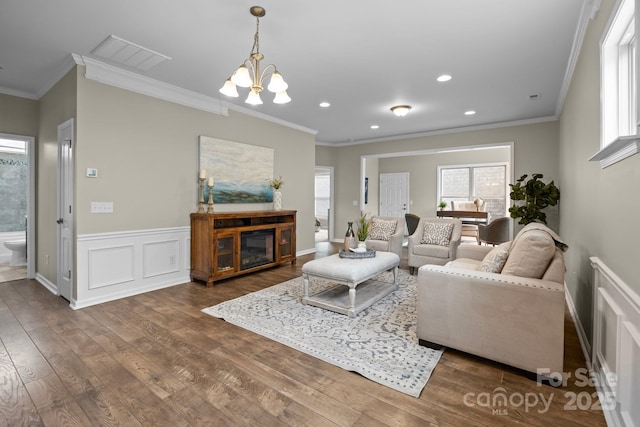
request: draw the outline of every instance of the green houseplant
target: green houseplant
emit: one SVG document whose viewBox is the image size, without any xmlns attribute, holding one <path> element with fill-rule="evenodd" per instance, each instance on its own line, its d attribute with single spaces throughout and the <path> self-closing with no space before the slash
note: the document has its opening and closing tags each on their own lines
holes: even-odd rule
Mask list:
<svg viewBox="0 0 640 427">
<path fill-rule="evenodd" d="M 367 239 L 369 232 L 370 222 L 370 218 L 368 217 L 368 213 L 361 213 L 357 223 L 357 230 L 356 235 L 359 242 L 363 242 Z"/>
<path fill-rule="evenodd" d="M 443 200 L 439 202 L 437 206 L 440 210 L 444 210 L 447 206 L 448 205 L 446 201 Z"/>
<path fill-rule="evenodd" d="M 542 211 L 548 206 L 556 206 L 560 198 L 560 192 L 552 180 L 546 185 L 541 179 L 544 174 L 536 173 L 527 181 L 528 174 L 523 175 L 517 180 L 515 184 L 508 184 L 511 188 L 510 197 L 515 203 L 509 210 L 511 218 L 519 219 L 518 223 L 524 225 L 533 222 L 541 222 L 546 224 L 546 214 Z"/>
</svg>

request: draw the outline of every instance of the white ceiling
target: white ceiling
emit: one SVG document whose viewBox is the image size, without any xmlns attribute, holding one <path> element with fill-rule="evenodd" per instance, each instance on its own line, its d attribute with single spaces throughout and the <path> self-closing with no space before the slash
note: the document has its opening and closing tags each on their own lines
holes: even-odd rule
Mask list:
<svg viewBox="0 0 640 427">
<path fill-rule="evenodd" d="M 297 125 L 319 131 L 315 137 L 319 143 L 338 144 L 370 141 L 443 130 L 511 122 L 548 120 L 559 114 L 585 26 L 598 0 L 401 0 L 394 1 L 326 0 L 311 3 L 298 0 L 184 0 L 180 1 L 132 0 L 89 1 L 85 0 L 1 0 L 0 11 L 0 92 L 37 99 L 59 78 L 72 53 L 92 57 L 91 51 L 111 34 L 172 58 L 145 72 L 127 69 L 176 86 L 226 101 Z M 281 105 L 271 104 L 272 93 L 263 94 L 264 105 L 252 107 L 243 102 L 247 91 L 239 88 L 241 98 L 225 98 L 217 90 L 251 51 L 256 19 L 248 13 L 251 5 L 263 5 L 267 13 L 260 21 L 260 50 L 265 56 L 264 64 L 275 63 L 288 84 L 292 102 Z M 414 107 L 407 117 L 397 118 L 388 109 L 395 104 L 409 104 Z M 444 72 L 454 77 L 449 83 L 436 83 L 436 77 Z M 322 101 L 331 102 L 331 107 L 323 110 L 317 105 Z M 464 116 L 466 110 L 478 111 L 475 116 Z M 381 126 L 375 131 L 369 127 L 374 124 Z"/>
</svg>

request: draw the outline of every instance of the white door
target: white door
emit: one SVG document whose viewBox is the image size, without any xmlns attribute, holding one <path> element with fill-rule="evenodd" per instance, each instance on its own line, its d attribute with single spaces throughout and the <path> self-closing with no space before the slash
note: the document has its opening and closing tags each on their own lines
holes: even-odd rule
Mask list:
<svg viewBox="0 0 640 427">
<path fill-rule="evenodd" d="M 380 216 L 400 217 L 404 217 L 408 207 L 409 181 L 409 173 L 384 173 L 380 175 L 380 203 L 379 212 Z"/>
<path fill-rule="evenodd" d="M 57 286 L 59 295 L 70 301 L 72 297 L 73 279 L 73 220 L 73 147 L 74 121 L 71 119 L 58 126 L 58 182 L 57 186 L 58 198 L 58 217 L 57 222 L 58 226 L 57 241 Z"/>
</svg>

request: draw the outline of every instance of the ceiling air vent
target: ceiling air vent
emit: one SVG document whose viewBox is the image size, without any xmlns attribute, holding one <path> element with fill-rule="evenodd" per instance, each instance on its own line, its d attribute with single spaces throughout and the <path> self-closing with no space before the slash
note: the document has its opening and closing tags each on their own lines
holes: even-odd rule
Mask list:
<svg viewBox="0 0 640 427">
<path fill-rule="evenodd" d="M 170 60 L 171 58 L 165 55 L 153 51 L 135 44 L 113 35 L 111 35 L 90 52 L 95 56 L 120 64 L 143 71 L 147 71 L 165 60 Z"/>
</svg>

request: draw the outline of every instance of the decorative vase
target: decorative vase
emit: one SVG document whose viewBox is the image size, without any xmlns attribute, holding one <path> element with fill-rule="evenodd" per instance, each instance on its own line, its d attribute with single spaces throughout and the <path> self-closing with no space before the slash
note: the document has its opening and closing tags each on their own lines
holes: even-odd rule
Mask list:
<svg viewBox="0 0 640 427">
<path fill-rule="evenodd" d="M 348 222 L 348 226 L 347 230 L 345 234 L 344 245 L 344 250 L 345 252 L 349 252 L 351 248 L 354 248 L 356 243 L 355 234 L 352 227 L 353 223 L 354 222 Z"/>
<path fill-rule="evenodd" d="M 280 190 L 278 189 L 274 189 L 273 192 L 273 209 L 276 210 L 281 210 L 282 208 L 282 194 Z"/>
<path fill-rule="evenodd" d="M 367 251 L 366 250 L 366 242 L 364 241 L 359 241 L 357 245 L 357 248 L 363 250 Z"/>
</svg>

